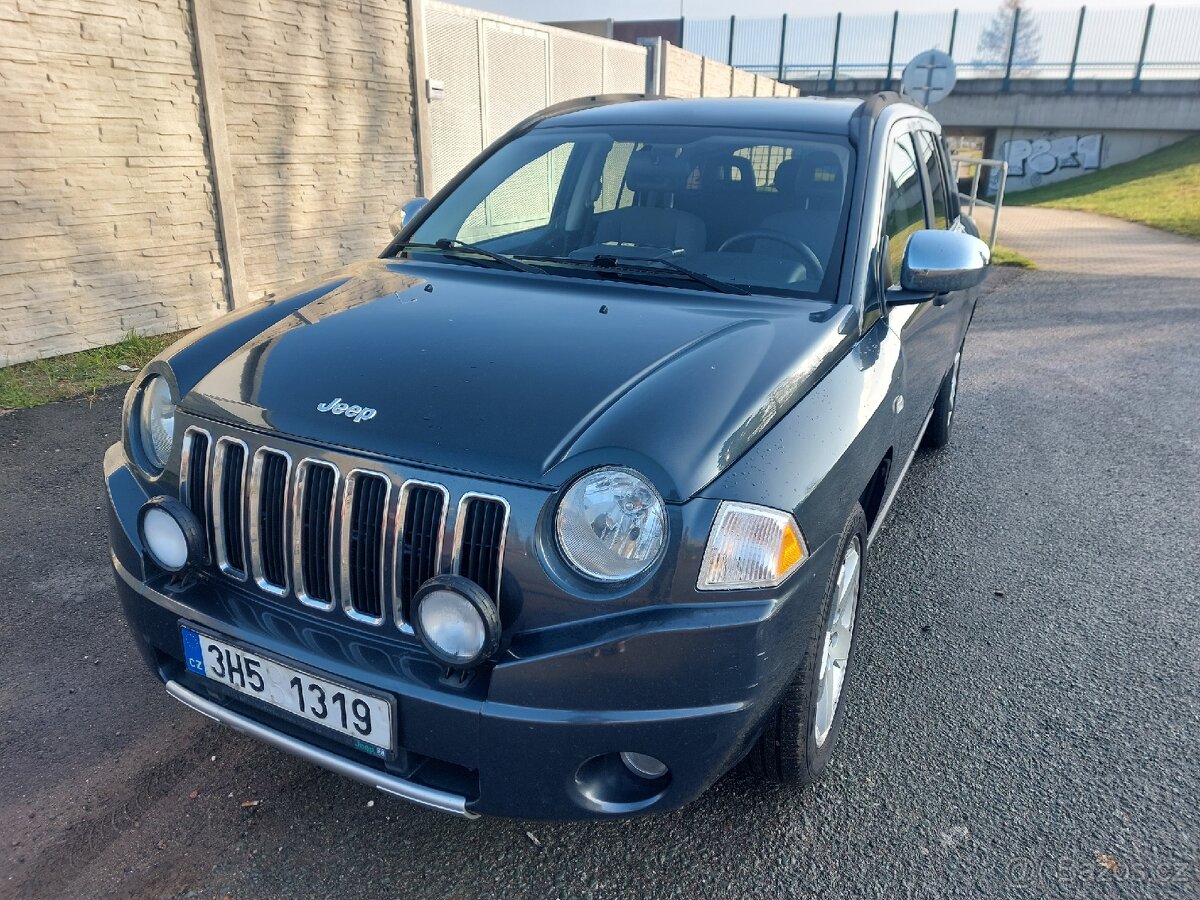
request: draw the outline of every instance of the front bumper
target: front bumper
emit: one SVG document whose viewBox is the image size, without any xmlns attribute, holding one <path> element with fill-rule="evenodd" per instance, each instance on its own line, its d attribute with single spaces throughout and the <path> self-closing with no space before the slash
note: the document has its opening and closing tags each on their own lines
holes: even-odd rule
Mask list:
<svg viewBox="0 0 1200 900">
<path fill-rule="evenodd" d="M 804 601 L 821 596 L 828 567 L 821 548 L 789 584 L 788 597 L 767 600 L 659 606 L 611 617 L 600 632 L 591 627 L 576 645 L 557 639 L 518 658 L 510 655 L 463 683 L 448 677 L 415 641 L 345 627 L 286 601 L 260 597 L 215 577 L 170 578 L 144 561 L 134 522 L 147 493 L 114 450 L 106 461 L 114 565 L 121 602 L 142 655 L 173 696 L 215 720 L 351 778 L 427 806 L 470 817 L 481 814 L 544 819 L 601 818 L 672 810 L 695 799 L 743 756 L 799 661 L 794 650 L 816 604 Z M 181 621 L 232 638 L 310 670 L 390 694 L 396 701 L 399 753 L 385 761 L 360 753 L 283 713 L 251 705 L 245 698 L 186 671 L 178 628 Z M 618 763 L 622 750 L 650 754 L 667 764 L 671 775 L 663 782 L 643 782 Z M 588 695 L 575 704 L 564 703 L 564 683 L 578 684 L 585 672 Z"/>
</svg>

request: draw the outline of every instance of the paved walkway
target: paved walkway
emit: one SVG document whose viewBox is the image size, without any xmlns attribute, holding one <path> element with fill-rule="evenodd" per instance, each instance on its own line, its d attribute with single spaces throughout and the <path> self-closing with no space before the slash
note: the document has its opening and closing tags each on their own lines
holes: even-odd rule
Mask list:
<svg viewBox="0 0 1200 900">
<path fill-rule="evenodd" d="M 997 242 L 1032 258 L 1043 271 L 1078 273 L 1097 276 L 1200 277 L 1200 242 L 1122 220 L 1077 211 L 1026 207 L 1007 207 L 1002 209 Z M 981 231 L 985 232 L 990 223 L 989 211 L 978 209 Z"/>
</svg>

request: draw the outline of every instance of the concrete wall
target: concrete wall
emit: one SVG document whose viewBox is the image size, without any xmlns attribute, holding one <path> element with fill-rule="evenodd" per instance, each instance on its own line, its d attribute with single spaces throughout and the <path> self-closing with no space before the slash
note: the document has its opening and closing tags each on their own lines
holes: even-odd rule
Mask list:
<svg viewBox="0 0 1200 900">
<path fill-rule="evenodd" d="M 1010 163 L 1006 191 L 1015 192 L 1071 178 L 1113 165 L 1138 158 L 1184 138 L 1188 134 L 1175 131 L 1130 131 L 1118 129 L 1103 129 L 1087 132 L 1071 129 L 1050 129 L 1002 128 L 994 131 L 990 153 L 994 158 L 1005 159 Z"/>
<path fill-rule="evenodd" d="M 1088 131 L 1104 128 L 1143 131 L 1200 131 L 1200 82 L 1192 80 L 1143 81 L 1139 92 L 1133 92 L 1130 80 L 1078 80 L 1069 94 L 1063 81 L 1038 79 L 1015 79 L 1007 93 L 1002 90 L 1003 82 L 999 79 L 970 79 L 959 82 L 950 96 L 932 105 L 929 109 L 948 126 L 1031 128 Z"/>
<path fill-rule="evenodd" d="M 1009 92 L 1002 91 L 1001 81 L 962 81 L 951 95 L 930 108 L 946 127 L 958 133 L 974 132 L 986 135 L 990 155 L 1010 162 L 1008 190 L 1015 192 L 1063 180 L 1137 158 L 1200 131 L 1200 83 L 1193 81 L 1144 81 L 1136 94 L 1127 80 L 1078 80 L 1068 94 L 1063 82 L 1027 79 L 1014 81 Z"/>
<path fill-rule="evenodd" d="M 681 49 L 668 43 L 665 47 L 666 58 L 665 67 L 665 82 L 662 93 L 667 96 L 686 98 L 702 96 L 704 58 Z"/>
<path fill-rule="evenodd" d="M 666 57 L 664 67 L 665 83 L 661 92 L 667 96 L 684 98 L 709 97 L 796 96 L 800 93 L 796 88 L 762 75 L 755 75 L 708 58 L 697 55 L 664 42 Z"/>
<path fill-rule="evenodd" d="M 214 0 L 214 22 L 231 170 L 249 298 L 253 300 L 306 277 L 376 253 L 389 240 L 388 215 L 405 199 L 418 193 L 408 10 L 404 3 L 370 0 Z"/>
<path fill-rule="evenodd" d="M 418 191 L 408 7 L 383 0 L 0 0 L 0 366 L 116 342 L 132 331 L 149 335 L 190 328 L 311 274 L 378 251 L 388 238 L 387 217 L 400 200 Z"/>
<path fill-rule="evenodd" d="M 206 152 L 188 0 L 92 0 L 85 6 L 71 0 L 0 0 L 0 366 L 117 341 L 130 331 L 159 333 L 196 325 L 221 313 L 226 307 L 214 208 L 212 175 Z"/>
</svg>

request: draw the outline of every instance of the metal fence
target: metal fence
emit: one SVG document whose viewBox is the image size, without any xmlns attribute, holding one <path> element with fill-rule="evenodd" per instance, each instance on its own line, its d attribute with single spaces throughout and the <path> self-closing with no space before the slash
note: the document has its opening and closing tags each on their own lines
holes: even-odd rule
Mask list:
<svg viewBox="0 0 1200 900">
<path fill-rule="evenodd" d="M 1077 78 L 1131 78 L 1135 85 L 1145 78 L 1200 78 L 1200 7 L 1149 7 L 1040 10 L 1004 7 L 994 12 L 901 13 L 866 15 L 836 13 L 825 16 L 783 16 L 776 18 L 681 19 L 682 43 L 687 50 L 786 81 L 849 78 L 898 78 L 906 62 L 924 49 L 938 48 L 953 55 L 960 77 L 1038 78 L 1065 78 L 1070 85 Z"/>
</svg>

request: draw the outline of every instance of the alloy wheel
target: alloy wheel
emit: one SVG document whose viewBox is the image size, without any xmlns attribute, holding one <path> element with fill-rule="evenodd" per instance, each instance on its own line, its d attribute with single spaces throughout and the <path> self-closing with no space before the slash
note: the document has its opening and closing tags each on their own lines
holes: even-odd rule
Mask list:
<svg viewBox="0 0 1200 900">
<path fill-rule="evenodd" d="M 817 691 L 817 701 L 814 716 L 814 731 L 818 746 L 822 746 L 828 737 L 836 715 L 846 675 L 852 641 L 860 589 L 861 545 L 860 538 L 856 535 L 848 546 L 842 560 L 837 579 L 833 601 L 826 625 Z"/>
</svg>

